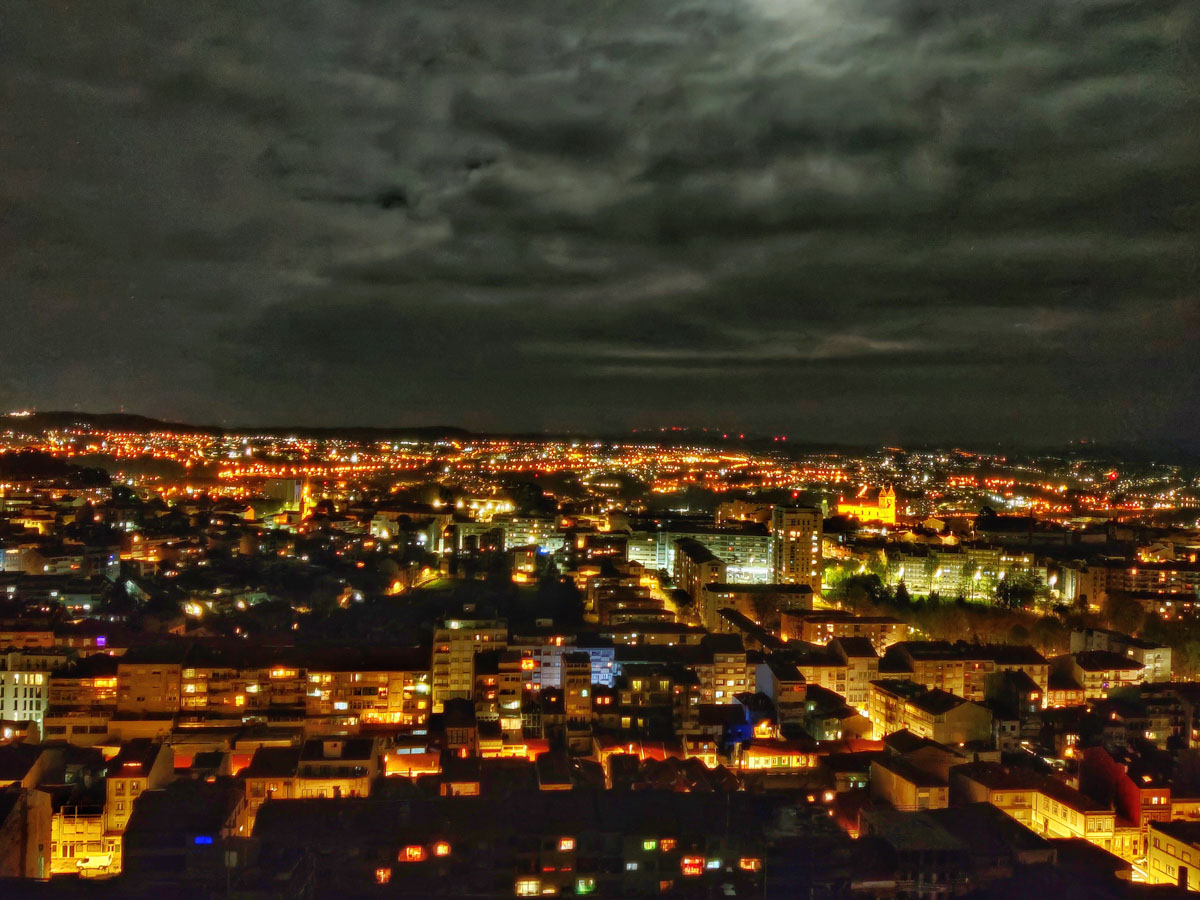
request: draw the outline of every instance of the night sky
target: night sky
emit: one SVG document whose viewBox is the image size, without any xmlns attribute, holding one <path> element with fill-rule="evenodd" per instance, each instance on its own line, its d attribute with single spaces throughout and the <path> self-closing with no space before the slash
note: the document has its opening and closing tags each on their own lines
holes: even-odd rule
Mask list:
<svg viewBox="0 0 1200 900">
<path fill-rule="evenodd" d="M 787 432 L 793 440 L 934 441 L 1200 440 L 1200 4 L 1193 0 L 513 0 L 382 2 L 108 2 L 7 3 L 0 29 L 0 407 L 130 412 L 219 424 L 451 424 L 482 429 L 621 429 L 677 423 Z"/>
</svg>

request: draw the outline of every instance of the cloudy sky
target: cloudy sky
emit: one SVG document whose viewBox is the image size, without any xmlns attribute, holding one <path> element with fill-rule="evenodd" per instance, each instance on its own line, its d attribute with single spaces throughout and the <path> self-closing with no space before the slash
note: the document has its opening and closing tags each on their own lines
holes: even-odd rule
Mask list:
<svg viewBox="0 0 1200 900">
<path fill-rule="evenodd" d="M 1194 0 L 499 0 L 44 2 L 6 5 L 0 35 L 0 406 L 126 411 L 218 423 L 455 424 L 484 429 L 619 429 L 676 423 L 777 431 L 814 440 L 1200 439 L 1200 8 Z"/>
</svg>

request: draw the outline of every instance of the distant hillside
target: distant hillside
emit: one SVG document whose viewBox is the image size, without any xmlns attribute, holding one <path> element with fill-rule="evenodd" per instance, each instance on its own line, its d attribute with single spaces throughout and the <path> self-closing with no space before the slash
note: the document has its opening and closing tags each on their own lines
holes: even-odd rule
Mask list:
<svg viewBox="0 0 1200 900">
<path fill-rule="evenodd" d="M 397 427 L 393 428 L 353 426 L 349 427 L 316 427 L 280 425 L 227 428 L 219 426 L 166 421 L 135 414 L 58 411 L 36 412 L 26 417 L 6 419 L 9 427 L 35 433 L 55 429 L 85 427 L 90 429 L 144 433 L 159 431 L 215 435 L 234 434 L 258 434 L 320 438 L 336 437 L 364 441 L 410 438 L 429 439 L 447 438 L 464 439 L 481 436 L 464 429 L 448 426 Z"/>
</svg>

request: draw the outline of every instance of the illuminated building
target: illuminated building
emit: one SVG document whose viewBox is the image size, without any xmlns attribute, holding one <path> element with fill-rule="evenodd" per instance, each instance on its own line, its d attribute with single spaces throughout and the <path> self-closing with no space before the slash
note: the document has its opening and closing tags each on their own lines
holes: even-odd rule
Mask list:
<svg viewBox="0 0 1200 900">
<path fill-rule="evenodd" d="M 905 640 L 908 634 L 908 625 L 898 619 L 886 616 L 856 616 L 850 612 L 830 611 L 785 610 L 781 615 L 781 635 L 784 640 L 799 640 L 811 643 L 824 644 L 837 637 L 864 637 L 871 641 L 877 652 L 881 653 L 895 642 Z"/>
<path fill-rule="evenodd" d="M 898 756 L 882 756 L 872 760 L 870 772 L 870 794 L 873 800 L 882 801 L 901 811 L 932 809 L 945 809 L 949 804 L 949 788 L 945 780 L 932 773 L 925 771 L 906 759 Z"/>
<path fill-rule="evenodd" d="M 736 694 L 747 692 L 754 693 L 757 664 L 749 665 L 746 651 L 740 636 L 729 634 L 713 634 L 705 637 L 701 642 L 702 656 L 691 664 L 700 679 L 702 703 L 731 704 L 736 702 Z"/>
<path fill-rule="evenodd" d="M 615 653 L 612 639 L 599 636 L 527 633 L 529 634 L 513 634 L 508 647 L 519 652 L 523 660 L 524 683 L 532 690 L 539 690 L 545 687 L 562 688 L 562 659 L 564 654 L 574 652 L 586 653 L 590 659 L 592 683 L 611 686 L 613 677 L 613 664 Z"/>
<path fill-rule="evenodd" d="M 1200 593 L 1200 563 L 1172 562 L 1142 562 L 1133 566 L 1111 562 L 1106 568 L 1107 576 L 1106 587 L 1109 592 L 1119 592 L 1161 595 L 1186 595 L 1193 598 Z"/>
<path fill-rule="evenodd" d="M 935 593 L 946 599 L 961 597 L 973 601 L 991 601 L 998 582 L 1012 574 L 1030 575 L 1041 585 L 1048 585 L 1049 574 L 1045 566 L 1035 565 L 1032 554 L 1011 555 L 997 548 L 960 546 L 951 548 L 919 548 L 903 551 L 888 550 L 885 580 L 891 587 L 903 584 L 913 596 L 926 596 Z"/>
<path fill-rule="evenodd" d="M 1173 817 L 1170 785 L 1155 768 L 1134 755 L 1126 754 L 1117 759 L 1102 747 L 1089 747 L 1083 751 L 1079 771 L 1080 790 L 1097 800 L 1112 800 L 1118 817 L 1117 824 L 1132 823 L 1134 830 L 1118 827 L 1111 850 L 1124 858 L 1133 861 L 1146 855 L 1147 828 L 1151 823 L 1170 821 Z"/>
<path fill-rule="evenodd" d="M 1171 821 L 1173 822 L 1152 822 L 1148 828 L 1148 846 L 1146 862 L 1147 880 L 1150 884 L 1168 884 L 1192 891 L 1200 890 L 1200 822 Z"/>
<path fill-rule="evenodd" d="M 986 698 L 995 715 L 998 749 L 1013 752 L 1020 752 L 1023 746 L 1033 746 L 1040 739 L 1045 719 L 1043 712 L 1047 704 L 1048 686 L 1035 683 L 1024 671 L 1003 671 L 990 673 L 986 678 L 985 685 Z"/>
<path fill-rule="evenodd" d="M 942 641 L 907 641 L 896 643 L 889 647 L 880 666 L 881 673 L 888 677 L 901 677 L 933 689 L 940 689 L 974 702 L 981 702 L 986 697 L 986 678 L 994 672 L 1020 671 L 1029 676 L 1042 692 L 1047 690 L 1050 663 L 1030 646 L 999 644 L 986 645 L 958 642 L 953 644 Z"/>
<path fill-rule="evenodd" d="M 107 832 L 105 810 L 102 806 L 64 806 L 55 811 L 51 823 L 50 848 L 50 875 L 69 875 L 84 878 L 103 878 L 121 874 L 121 835 Z"/>
<path fill-rule="evenodd" d="M 592 704 L 591 658 L 585 653 L 573 652 L 562 656 L 563 671 L 562 688 L 567 740 L 570 748 L 586 752 L 591 750 Z"/>
<path fill-rule="evenodd" d="M 14 649 L 52 649 L 57 641 L 53 630 L 40 628 L 19 628 L 7 627 L 0 629 L 0 647 Z M 4 591 L 0 587 L 0 597 L 4 597 Z"/>
<path fill-rule="evenodd" d="M 298 796 L 297 787 L 297 772 L 302 750 L 298 747 L 259 747 L 255 751 L 250 763 L 240 774 L 244 782 L 246 798 L 247 833 L 252 833 L 257 811 L 267 799 L 294 799 Z"/>
<path fill-rule="evenodd" d="M 1091 609 L 1100 609 L 1106 600 L 1108 591 L 1108 572 L 1105 567 L 1098 565 L 1088 565 L 1082 562 L 1073 562 L 1059 566 L 1057 573 L 1058 577 L 1057 588 L 1064 603 L 1072 603 L 1081 599 L 1086 601 Z"/>
<path fill-rule="evenodd" d="M 651 663 L 637 666 L 627 666 L 614 682 L 619 701 L 620 728 L 625 731 L 633 730 L 660 739 L 674 734 L 688 732 L 698 720 L 698 709 L 702 696 L 700 680 L 695 671 L 665 663 Z"/>
<path fill-rule="evenodd" d="M 715 513 L 715 521 L 718 526 L 730 522 L 754 522 L 765 525 L 770 522 L 772 506 L 750 501 L 738 500 L 719 503 Z"/>
<path fill-rule="evenodd" d="M 794 610 L 811 609 L 813 593 L 808 585 L 718 583 L 706 584 L 702 586 L 698 611 L 701 621 L 711 632 L 719 628 L 718 615 L 720 610 L 729 608 L 771 630 L 777 630 L 781 611 L 785 609 Z"/>
<path fill-rule="evenodd" d="M 331 798 L 369 796 L 372 782 L 383 772 L 383 749 L 379 739 L 364 737 L 337 737 L 316 738 L 305 740 L 296 772 L 295 793 L 300 798 L 318 797 Z"/>
<path fill-rule="evenodd" d="M 437 774 L 441 771 L 441 752 L 430 740 L 424 737 L 398 738 L 384 755 L 385 775 L 414 778 L 420 775 Z"/>
<path fill-rule="evenodd" d="M 1045 778 L 1032 794 L 1031 829 L 1048 837 L 1063 838 L 1080 838 L 1108 850 L 1113 850 L 1113 842 L 1117 829 L 1116 814 L 1110 806 L 1098 803 L 1081 792 L 1051 778 Z"/>
<path fill-rule="evenodd" d="M 918 736 L 948 745 L 991 740 L 992 715 L 986 707 L 938 689 L 930 690 L 912 681 L 880 679 L 872 682 L 869 695 L 868 714 L 873 726 L 873 736 L 877 739 L 901 730 L 907 730 Z"/>
<path fill-rule="evenodd" d="M 790 773 L 815 768 L 820 761 L 811 741 L 803 740 L 765 739 L 756 737 L 741 750 L 739 767 L 748 771 L 761 772 Z"/>
<path fill-rule="evenodd" d="M 1124 687 L 1143 683 L 1145 668 L 1142 664 L 1113 651 L 1093 650 L 1057 658 L 1055 662 L 1061 672 L 1069 676 L 1082 687 L 1086 700 L 1106 699 L 1112 691 Z"/>
<path fill-rule="evenodd" d="M 842 689 L 830 688 L 843 695 L 849 705 L 860 710 L 868 708 L 870 684 L 879 677 L 879 658 L 869 640 L 861 638 L 836 638 L 829 643 L 828 648 L 845 666 L 845 674 Z"/>
<path fill-rule="evenodd" d="M 1148 683 L 1170 681 L 1172 673 L 1172 653 L 1171 648 L 1129 636 L 1120 632 L 1097 628 L 1073 630 L 1070 641 L 1070 649 L 1072 653 L 1095 650 L 1110 651 L 1126 657 L 1131 661 L 1141 664 L 1144 668 L 1143 680 Z"/>
<path fill-rule="evenodd" d="M 15 721 L 32 721 L 41 726 L 48 705 L 51 671 L 66 661 L 66 656 L 36 651 L 16 651 L 0 656 L 0 719 Z"/>
<path fill-rule="evenodd" d="M 883 525 L 894 525 L 896 521 L 897 500 L 894 488 L 890 486 L 880 489 L 876 502 L 872 503 L 866 500 L 867 489 L 865 485 L 852 501 L 839 500 L 837 508 L 839 515 L 853 517 L 864 523 L 877 523 Z"/>
<path fill-rule="evenodd" d="M 472 699 L 474 683 L 474 654 L 484 650 L 501 650 L 507 647 L 508 632 L 506 621 L 493 619 L 447 618 L 440 623 L 433 636 L 432 671 L 432 712 L 441 712 L 447 699 Z"/>
<path fill-rule="evenodd" d="M 124 713 L 177 713 L 180 707 L 183 661 L 188 648 L 182 644 L 129 650 L 118 662 L 118 684 L 117 711 Z"/>
<path fill-rule="evenodd" d="M 174 778 L 174 755 L 169 745 L 144 739 L 135 739 L 124 744 L 118 754 L 108 762 L 106 773 L 105 838 L 121 835 L 124 831 L 132 813 L 135 800 L 145 791 L 163 788 Z"/>
<path fill-rule="evenodd" d="M 677 588 L 686 592 L 697 606 L 701 605 L 703 588 L 707 585 L 725 581 L 726 570 L 725 563 L 702 544 L 688 537 L 675 541 L 674 574 L 674 582 Z"/>
<path fill-rule="evenodd" d="M 950 773 L 951 798 L 957 803 L 988 802 L 1027 827 L 1032 825 L 1033 796 L 1045 777 L 1025 770 L 1002 765 L 996 762 L 973 762 L 954 767 Z"/>
<path fill-rule="evenodd" d="M 774 542 L 774 582 L 785 584 L 807 584 L 816 594 L 821 591 L 823 517 L 820 509 L 804 507 L 776 507 L 772 512 L 771 531 Z"/>
<path fill-rule="evenodd" d="M 803 723 L 806 713 L 807 684 L 803 676 L 795 665 L 781 659 L 769 659 L 757 665 L 756 680 L 756 688 L 770 698 L 776 709 L 780 726 Z"/>
<path fill-rule="evenodd" d="M 681 523 L 667 523 L 667 527 L 660 527 L 654 530 L 635 530 L 626 541 L 626 551 L 629 561 L 638 563 L 651 571 L 665 570 L 672 573 L 675 569 L 678 540 L 691 540 L 701 544 L 726 564 L 726 574 L 723 579 L 737 583 L 767 583 L 771 581 L 772 550 L 772 537 L 761 524 L 728 525 L 719 528 L 688 526 Z"/>
<path fill-rule="evenodd" d="M 498 723 L 502 731 L 519 732 L 521 728 L 521 709 L 526 671 L 521 653 L 512 649 L 504 650 L 494 649 L 474 653 L 474 709 L 477 722 Z"/>
<path fill-rule="evenodd" d="M 307 714 L 312 717 L 351 715 L 363 725 L 399 725 L 414 729 L 423 727 L 431 710 L 432 700 L 431 681 L 426 659 L 420 651 L 398 648 L 394 650 L 341 652 L 314 658 L 308 668 L 304 703 Z"/>
</svg>

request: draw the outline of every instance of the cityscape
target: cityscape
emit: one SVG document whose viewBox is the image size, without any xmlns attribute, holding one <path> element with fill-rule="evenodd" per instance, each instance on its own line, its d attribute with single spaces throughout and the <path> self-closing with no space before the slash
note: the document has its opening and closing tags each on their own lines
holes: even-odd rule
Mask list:
<svg viewBox="0 0 1200 900">
<path fill-rule="evenodd" d="M 1099 898 L 1181 881 L 1200 848 L 1200 460 L 1128 461 L 1084 442 L 1055 454 L 898 447 L 818 449 L 787 438 L 672 428 L 602 438 L 489 436 L 456 430 L 231 431 L 124 416 L 16 411 L 0 418 L 0 768 L 4 787 L 0 861 L 8 885 L 81 888 L 100 896 L 443 896 L 892 897 L 1009 896 L 1055 884 Z"/>
<path fill-rule="evenodd" d="M 1172 900 L 1200 892 L 1200 5 L 1192 0 L 296 0 L 286 2 L 42 0 L 0 8 L 0 900 L 521 900 Z"/>
</svg>

